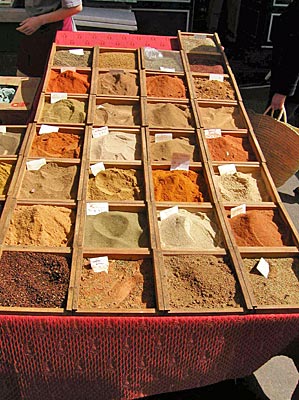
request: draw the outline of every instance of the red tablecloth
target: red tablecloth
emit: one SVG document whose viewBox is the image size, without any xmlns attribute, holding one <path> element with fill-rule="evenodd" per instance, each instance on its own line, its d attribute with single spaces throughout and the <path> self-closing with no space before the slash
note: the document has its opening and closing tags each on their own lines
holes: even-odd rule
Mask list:
<svg viewBox="0 0 299 400">
<path fill-rule="evenodd" d="M 18 316 L 0 315 L 0 376 L 1 400 L 50 400 L 113 400 L 132 399 L 149 395 L 194 388 L 216 383 L 223 380 L 243 377 L 249 375 L 273 356 L 284 353 L 285 347 L 296 340 L 299 344 L 299 314 L 270 314 L 268 315 L 169 317 L 112 317 Z M 162 49 L 177 49 L 176 38 L 143 35 L 91 32 L 58 32 L 56 42 L 61 45 L 92 46 L 135 48 L 142 46 L 150 46 Z"/>
<path fill-rule="evenodd" d="M 294 339 L 299 336 L 299 315 L 254 315 L 245 316 L 177 317 L 63 317 L 23 316 L 0 316 L 0 385 L 4 390 L 1 400 L 18 400 L 18 393 L 21 399 L 32 400 L 94 400 L 131 399 L 159 393 L 177 391 L 211 384 L 227 379 L 242 377 L 249 375 L 273 356 L 278 354 Z"/>
</svg>

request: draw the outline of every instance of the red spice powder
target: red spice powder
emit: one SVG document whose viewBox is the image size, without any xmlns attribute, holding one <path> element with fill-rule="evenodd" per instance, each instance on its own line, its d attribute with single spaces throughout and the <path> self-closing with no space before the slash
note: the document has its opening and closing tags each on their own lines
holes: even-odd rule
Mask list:
<svg viewBox="0 0 299 400">
<path fill-rule="evenodd" d="M 75 71 L 68 70 L 63 72 L 58 72 L 54 70 L 51 70 L 47 90 L 49 92 L 77 93 L 86 94 L 88 91 L 90 86 L 89 79 L 89 74 L 79 73 Z"/>
<path fill-rule="evenodd" d="M 204 197 L 203 192 L 205 189 L 203 179 L 201 175 L 191 170 L 187 171 L 179 170 L 170 171 L 162 170 L 152 170 L 155 197 L 156 201 L 166 201 L 189 202 L 204 202 Z"/>
<path fill-rule="evenodd" d="M 213 138 L 207 139 L 207 143 L 210 153 L 212 159 L 219 161 L 252 161 L 256 160 L 254 153 L 251 147 L 247 138 L 243 137 L 238 137 L 230 135 L 224 135 L 218 138 Z"/>
<path fill-rule="evenodd" d="M 254 246 L 261 247 L 268 246 L 277 247 L 290 245 L 292 244 L 289 230 L 287 228 L 277 213 L 272 210 L 249 210 L 245 214 L 241 214 L 232 218 L 228 218 L 231 226 L 238 246 Z"/>
</svg>

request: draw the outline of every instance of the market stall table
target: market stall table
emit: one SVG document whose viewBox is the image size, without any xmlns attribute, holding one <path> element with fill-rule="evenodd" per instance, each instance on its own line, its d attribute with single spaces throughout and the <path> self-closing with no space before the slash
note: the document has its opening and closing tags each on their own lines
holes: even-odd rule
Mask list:
<svg viewBox="0 0 299 400">
<path fill-rule="evenodd" d="M 21 309 L 19 315 L 0 314 L 0 386 L 2 390 L 2 400 L 23 399 L 29 400 L 52 399 L 92 400 L 98 398 L 104 400 L 129 400 L 151 395 L 194 388 L 212 384 L 228 379 L 240 378 L 251 374 L 273 356 L 284 353 L 286 347 L 299 341 L 299 313 L 272 313 L 239 315 L 197 315 L 191 316 L 155 315 L 151 316 L 133 315 L 120 316 L 58 315 L 23 315 Z M 176 38 L 130 34 L 91 32 L 58 32 L 56 40 L 57 45 L 138 48 L 144 46 L 150 46 L 165 50 L 178 49 Z M 298 352 L 287 355 L 298 357 Z"/>
</svg>

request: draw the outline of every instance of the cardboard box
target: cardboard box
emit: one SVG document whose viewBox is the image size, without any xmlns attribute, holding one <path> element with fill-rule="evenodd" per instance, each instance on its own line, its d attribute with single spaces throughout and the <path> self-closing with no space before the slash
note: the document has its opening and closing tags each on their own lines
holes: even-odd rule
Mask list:
<svg viewBox="0 0 299 400">
<path fill-rule="evenodd" d="M 22 77 L 6 76 L 2 76 L 0 79 L 0 87 L 15 88 L 15 93 L 12 99 L 9 103 L 4 102 L 0 102 L 0 124 L 4 125 L 7 124 L 19 125 L 28 124 L 31 113 L 37 103 L 38 90 L 40 82 L 40 78 Z"/>
</svg>

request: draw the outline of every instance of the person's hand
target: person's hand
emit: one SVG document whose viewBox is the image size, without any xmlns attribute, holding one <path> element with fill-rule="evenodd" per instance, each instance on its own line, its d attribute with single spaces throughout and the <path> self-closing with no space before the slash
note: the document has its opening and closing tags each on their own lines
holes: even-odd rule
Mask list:
<svg viewBox="0 0 299 400">
<path fill-rule="evenodd" d="M 30 35 L 37 31 L 40 27 L 42 24 L 41 20 L 38 15 L 34 17 L 30 17 L 26 19 L 21 22 L 18 28 L 15 29 L 22 33 L 23 33 L 26 35 Z"/>
<path fill-rule="evenodd" d="M 271 104 L 271 108 L 274 110 L 282 110 L 284 106 L 286 98 L 286 96 L 278 93 L 275 93 L 272 98 Z"/>
</svg>

